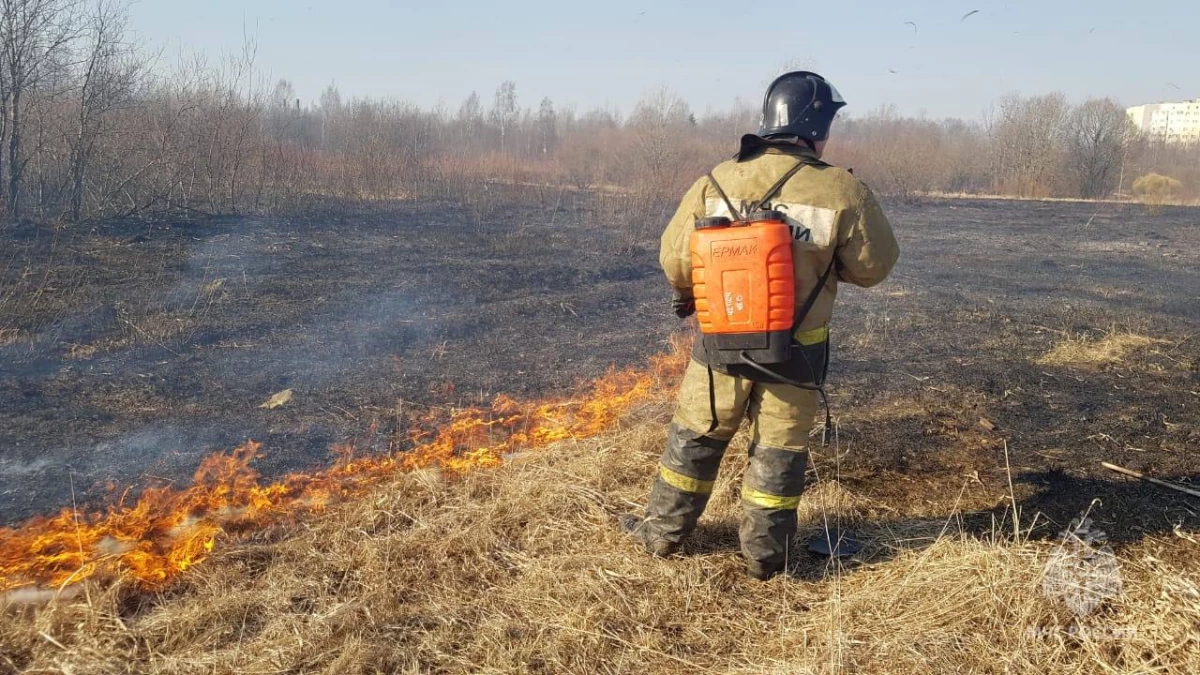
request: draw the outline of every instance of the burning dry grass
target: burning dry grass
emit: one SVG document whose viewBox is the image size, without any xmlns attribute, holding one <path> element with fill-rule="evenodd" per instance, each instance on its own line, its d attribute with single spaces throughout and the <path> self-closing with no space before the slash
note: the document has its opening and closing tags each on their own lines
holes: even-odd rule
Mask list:
<svg viewBox="0 0 1200 675">
<path fill-rule="evenodd" d="M 802 554 L 795 576 L 761 584 L 745 579 L 736 550 L 737 482 L 745 462 L 744 445 L 731 451 L 703 530 L 687 554 L 666 561 L 649 558 L 614 528 L 613 517 L 643 498 L 661 445 L 666 407 L 652 406 L 637 414 L 647 421 L 589 441 L 564 441 L 534 458 L 453 478 L 432 470 L 405 474 L 301 524 L 222 548 L 163 594 L 143 594 L 127 582 L 107 587 L 88 582 L 85 596 L 0 615 L 0 670 L 85 673 L 451 672 L 614 673 L 703 672 L 783 673 L 870 672 L 891 673 L 1200 672 L 1200 543 L 1189 533 L 1147 540 L 1121 552 L 1125 592 L 1093 615 L 1079 620 L 1041 593 L 1042 570 L 1055 544 L 966 535 L 953 525 L 957 485 L 920 500 L 929 511 L 905 513 L 847 492 L 826 479 L 809 490 L 802 515 L 808 535 L 826 517 L 855 522 L 868 541 L 871 561 L 853 570 L 831 568 Z M 894 513 L 888 521 L 865 522 L 866 513 Z"/>
<path fill-rule="evenodd" d="M 615 371 L 596 381 L 575 399 L 522 402 L 499 396 L 490 409 L 460 409 L 444 419 L 429 420 L 434 432 L 412 431 L 411 448 L 398 454 L 355 457 L 351 447 L 341 448 L 342 459 L 325 471 L 292 474 L 276 482 L 261 482 L 251 463 L 258 457 L 260 445 L 251 441 L 229 454 L 209 457 L 197 469 L 193 485 L 183 489 L 169 487 L 148 489 L 129 504 L 123 498 L 102 513 L 81 513 L 65 508 L 57 516 L 35 519 L 18 528 L 0 528 L 0 593 L 37 584 L 66 586 L 95 576 L 102 579 L 127 577 L 149 588 L 160 588 L 211 554 L 220 536 L 280 524 L 337 501 L 362 495 L 399 473 L 429 469 L 454 475 L 472 469 L 497 466 L 517 451 L 544 447 L 567 439 L 590 438 L 604 431 L 635 406 L 651 400 L 664 375 L 677 372 L 686 352 L 677 351 L 675 355 L 654 359 L 647 371 Z"/>
<path fill-rule="evenodd" d="M 1055 345 L 1052 349 L 1037 360 L 1040 365 L 1066 366 L 1072 365 L 1101 366 L 1121 362 L 1134 353 L 1160 341 L 1137 333 L 1113 331 L 1098 339 L 1083 335 L 1077 336 L 1069 335 Z"/>
</svg>

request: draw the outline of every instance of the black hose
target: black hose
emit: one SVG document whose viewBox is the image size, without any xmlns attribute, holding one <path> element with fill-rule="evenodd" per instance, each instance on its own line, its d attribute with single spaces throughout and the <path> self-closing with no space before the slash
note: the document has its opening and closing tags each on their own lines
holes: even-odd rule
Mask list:
<svg viewBox="0 0 1200 675">
<path fill-rule="evenodd" d="M 820 394 L 825 412 L 825 424 L 823 432 L 822 445 L 827 447 L 829 443 L 829 435 L 832 428 L 832 420 L 829 402 L 823 385 L 812 385 L 798 382 L 770 370 L 752 360 L 746 352 L 742 351 L 739 356 L 744 364 L 779 382 L 802 389 L 816 392 Z M 810 373 L 813 370 L 809 365 Z"/>
</svg>

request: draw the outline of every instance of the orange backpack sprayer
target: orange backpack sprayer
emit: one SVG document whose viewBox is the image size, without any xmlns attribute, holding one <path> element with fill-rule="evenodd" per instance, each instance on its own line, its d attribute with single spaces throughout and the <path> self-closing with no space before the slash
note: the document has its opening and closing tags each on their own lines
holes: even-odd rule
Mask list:
<svg viewBox="0 0 1200 675">
<path fill-rule="evenodd" d="M 782 363 L 790 358 L 795 309 L 794 275 L 791 232 L 780 212 L 762 211 L 750 215 L 747 221 L 734 222 L 725 217 L 705 218 L 697 221 L 691 239 L 692 277 L 697 316 L 707 353 L 712 363 L 722 365 L 741 363 L 747 358 L 761 364 Z"/>
<path fill-rule="evenodd" d="M 832 261 L 798 312 L 796 307 L 793 235 L 782 212 L 761 209 L 806 162 L 802 160 L 782 177 L 743 217 L 711 174 L 707 176 L 734 218 L 710 217 L 696 220 L 689 244 L 696 313 L 710 372 L 712 367 L 745 366 L 754 371 L 757 377 L 820 392 L 826 412 L 826 432 L 831 428 L 831 415 L 823 387 L 825 364 L 818 371 L 794 342 L 794 335 L 825 285 L 834 265 Z M 765 367 L 788 362 L 798 357 L 805 361 L 813 380 L 800 382 Z M 716 425 L 715 399 L 713 420 Z"/>
</svg>

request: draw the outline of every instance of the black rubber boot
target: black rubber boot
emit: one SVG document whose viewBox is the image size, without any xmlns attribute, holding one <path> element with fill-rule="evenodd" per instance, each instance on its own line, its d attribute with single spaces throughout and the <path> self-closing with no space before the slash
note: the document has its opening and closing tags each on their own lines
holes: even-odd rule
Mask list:
<svg viewBox="0 0 1200 675">
<path fill-rule="evenodd" d="M 627 513 L 619 517 L 619 523 L 622 530 L 627 534 L 633 537 L 641 543 L 648 553 L 656 557 L 669 557 L 678 551 L 679 545 L 662 538 L 647 539 L 647 531 L 644 526 L 646 522 L 644 518 L 632 513 Z"/>
<path fill-rule="evenodd" d="M 709 499 L 709 495 L 684 492 L 673 487 L 659 477 L 654 483 L 647 502 L 646 515 L 640 526 L 640 536 L 648 552 L 657 556 L 671 555 L 677 551 L 685 538 L 692 532 Z"/>
<path fill-rule="evenodd" d="M 743 514 L 739 528 L 739 536 L 748 574 L 755 579 L 768 579 L 785 570 L 788 555 L 797 527 L 796 509 L 803 489 L 807 458 L 807 452 L 752 444 L 750 451 L 750 462 L 744 475 L 742 492 Z"/>
<path fill-rule="evenodd" d="M 646 515 L 640 527 L 641 536 L 649 551 L 657 555 L 668 555 L 676 551 L 684 539 L 693 531 L 709 500 L 724 452 L 728 442 L 698 434 L 675 424 L 669 426 L 667 447 L 660 460 L 660 469 L 647 501 Z"/>
<path fill-rule="evenodd" d="M 618 516 L 618 524 L 622 531 L 631 536 L 637 537 L 640 531 L 641 526 L 643 522 L 643 518 L 633 513 L 626 513 Z"/>
<path fill-rule="evenodd" d="M 758 561 L 748 560 L 746 564 L 746 574 L 751 578 L 760 581 L 767 581 L 781 573 L 784 569 L 784 565 L 762 565 Z"/>
<path fill-rule="evenodd" d="M 739 533 L 743 555 L 746 561 L 748 574 L 756 578 L 769 578 L 784 570 L 793 538 L 797 529 L 797 518 L 795 509 L 757 509 L 743 504 L 743 517 L 740 524 Z"/>
</svg>

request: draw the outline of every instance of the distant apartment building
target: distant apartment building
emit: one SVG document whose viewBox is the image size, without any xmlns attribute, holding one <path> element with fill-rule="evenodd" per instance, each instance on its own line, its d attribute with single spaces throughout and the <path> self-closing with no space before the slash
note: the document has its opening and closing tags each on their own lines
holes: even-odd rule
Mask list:
<svg viewBox="0 0 1200 675">
<path fill-rule="evenodd" d="M 1191 101 L 1148 104 L 1128 108 L 1126 111 L 1133 124 L 1146 135 L 1171 143 L 1200 143 L 1200 98 Z"/>
</svg>

